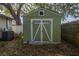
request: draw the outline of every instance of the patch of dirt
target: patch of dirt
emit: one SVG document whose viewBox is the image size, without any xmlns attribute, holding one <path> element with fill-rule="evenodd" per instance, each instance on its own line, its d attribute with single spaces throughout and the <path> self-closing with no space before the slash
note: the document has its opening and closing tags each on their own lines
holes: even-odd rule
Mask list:
<svg viewBox="0 0 79 59">
<path fill-rule="evenodd" d="M 79 48 L 78 48 L 74 46 L 69 43 L 68 43 L 64 41 L 60 43 L 62 44 L 54 44 L 40 45 L 33 45 L 27 44 L 23 44 L 22 40 L 18 39 L 15 39 L 17 40 L 3 42 L 1 40 L 0 45 L 0 55 L 3 56 L 64 56 L 62 55 L 67 56 L 79 56 Z"/>
</svg>

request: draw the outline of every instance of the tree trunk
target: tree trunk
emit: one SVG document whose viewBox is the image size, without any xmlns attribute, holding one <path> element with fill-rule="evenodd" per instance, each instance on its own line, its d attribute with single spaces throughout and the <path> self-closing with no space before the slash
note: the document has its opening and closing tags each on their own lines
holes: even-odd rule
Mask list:
<svg viewBox="0 0 79 59">
<path fill-rule="evenodd" d="M 20 16 L 21 8 L 23 5 L 24 4 L 19 4 L 19 7 L 17 11 L 17 15 L 15 12 L 12 7 L 10 3 L 1 3 L 1 5 L 5 6 L 10 12 L 13 17 L 13 18 L 16 22 L 17 25 L 21 25 L 21 21 Z"/>
</svg>

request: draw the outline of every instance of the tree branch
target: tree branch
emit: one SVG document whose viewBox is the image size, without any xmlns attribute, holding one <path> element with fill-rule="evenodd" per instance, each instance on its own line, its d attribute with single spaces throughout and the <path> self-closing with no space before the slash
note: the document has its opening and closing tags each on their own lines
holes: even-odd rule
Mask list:
<svg viewBox="0 0 79 59">
<path fill-rule="evenodd" d="M 19 7 L 17 11 L 17 15 L 19 18 L 21 10 L 21 9 L 24 4 L 25 3 L 21 3 L 20 2 Z"/>
<path fill-rule="evenodd" d="M 18 15 L 17 17 L 17 15 L 13 9 L 10 3 L 0 3 L 0 5 L 2 5 L 6 7 L 10 12 L 16 22 L 17 25 L 21 25 L 21 21 L 19 17 Z M 18 13 L 19 16 L 20 12 L 20 10 Z M 21 9 L 21 5 L 20 8 L 18 9 Z"/>
</svg>

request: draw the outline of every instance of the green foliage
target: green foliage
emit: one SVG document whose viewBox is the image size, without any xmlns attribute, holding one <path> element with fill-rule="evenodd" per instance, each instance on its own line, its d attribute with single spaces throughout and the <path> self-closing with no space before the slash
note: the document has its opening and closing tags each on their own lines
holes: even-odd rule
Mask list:
<svg viewBox="0 0 79 59">
<path fill-rule="evenodd" d="M 10 13 L 8 9 L 1 5 L 0 6 L 1 13 L 2 13 L 7 16 L 10 16 Z"/>
<path fill-rule="evenodd" d="M 6 16 L 10 16 L 11 15 L 9 11 L 9 10 L 4 7 L 3 9 L 4 13 Z"/>
<path fill-rule="evenodd" d="M 73 16 L 77 16 L 74 14 L 78 14 L 79 16 L 79 12 L 75 12 L 75 10 L 79 10 L 79 7 L 77 3 L 76 4 L 74 3 L 27 3 L 26 5 L 25 3 L 21 9 L 20 14 L 22 14 L 22 15 L 27 13 L 34 9 L 39 8 L 39 7 L 46 8 L 51 10 L 56 11 L 62 14 L 63 14 L 63 19 L 64 17 L 65 16 L 72 15 Z M 11 5 L 13 9 L 15 12 L 16 14 L 19 7 L 20 3 L 11 3 Z M 4 14 L 10 16 L 10 13 L 8 9 L 3 6 L 0 5 L 0 10 L 4 11 Z"/>
</svg>

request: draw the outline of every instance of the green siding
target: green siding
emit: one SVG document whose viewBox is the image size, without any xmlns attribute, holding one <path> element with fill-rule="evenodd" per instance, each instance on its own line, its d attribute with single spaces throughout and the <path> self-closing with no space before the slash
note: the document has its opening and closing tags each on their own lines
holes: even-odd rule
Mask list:
<svg viewBox="0 0 79 59">
<path fill-rule="evenodd" d="M 31 26 L 30 21 L 32 19 L 45 19 L 50 18 L 51 19 L 52 17 L 53 21 L 53 41 L 56 42 L 60 42 L 61 40 L 61 16 L 59 15 L 57 15 L 57 13 L 49 11 L 50 10 L 43 9 L 45 10 L 44 14 L 45 12 L 44 16 L 39 16 L 38 13 L 39 9 L 36 9 L 36 10 L 29 13 L 29 15 L 25 15 L 24 18 L 23 22 L 24 26 L 23 24 L 24 37 L 24 42 L 29 41 L 30 41 L 31 37 L 31 33 L 30 24 Z"/>
<path fill-rule="evenodd" d="M 60 42 L 61 40 L 61 24 L 60 17 L 58 17 L 54 19 L 53 27 L 54 25 L 53 29 L 54 41 L 55 42 Z M 54 20 L 57 19 L 59 20 Z"/>
</svg>

